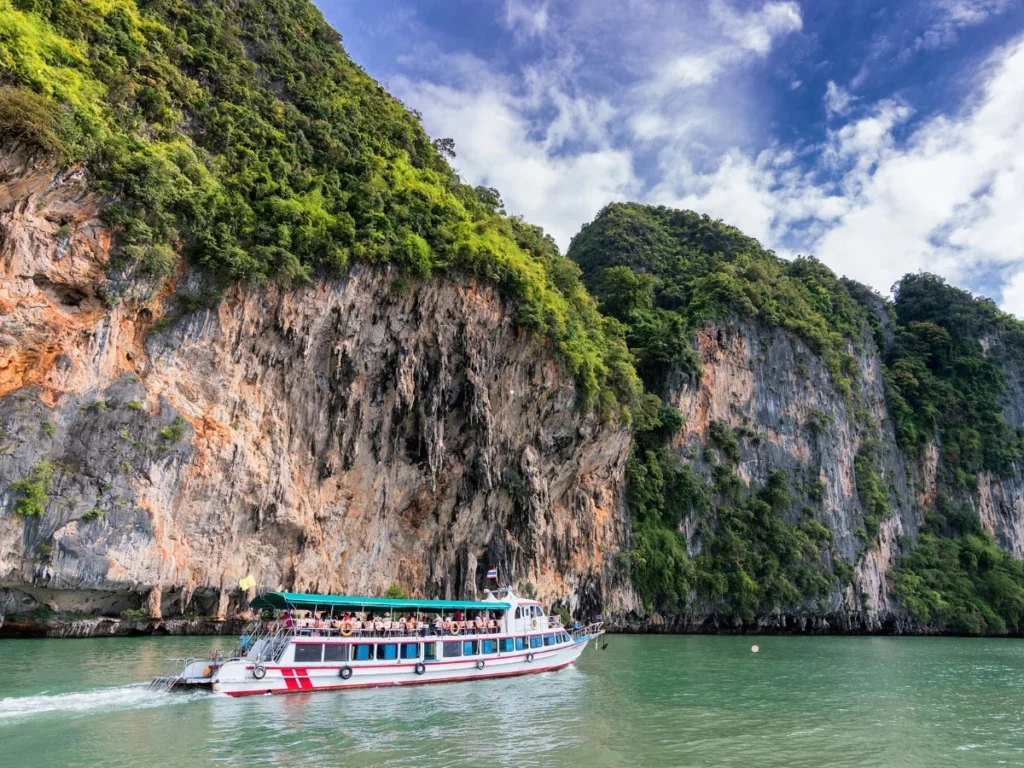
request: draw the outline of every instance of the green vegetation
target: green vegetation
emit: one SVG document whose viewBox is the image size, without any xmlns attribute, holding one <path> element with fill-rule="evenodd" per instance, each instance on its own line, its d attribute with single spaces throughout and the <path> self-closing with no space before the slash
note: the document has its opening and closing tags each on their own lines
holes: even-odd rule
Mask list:
<svg viewBox="0 0 1024 768">
<path fill-rule="evenodd" d="M 898 323 L 893 347 L 886 360 L 887 400 L 901 445 L 914 452 L 939 437 L 945 481 L 964 490 L 975 490 L 978 471 L 1006 472 L 1024 456 L 1024 434 L 1007 426 L 1001 413 L 1006 397 L 1006 383 L 1000 364 L 1006 360 L 1024 364 L 1024 323 L 999 311 L 991 300 L 978 299 L 930 274 L 907 275 L 896 285 L 894 310 Z"/>
<path fill-rule="evenodd" d="M 143 407 L 143 401 L 133 399 L 126 402 L 126 406 L 131 410 L 136 411 L 141 411 Z"/>
<path fill-rule="evenodd" d="M 101 508 L 92 508 L 82 515 L 82 520 L 88 522 L 97 520 L 103 517 L 105 513 Z"/>
<path fill-rule="evenodd" d="M 609 205 L 573 239 L 568 255 L 580 265 L 586 284 L 601 298 L 604 311 L 628 325 L 630 346 L 642 364 L 649 353 L 655 365 L 640 369 L 646 384 L 658 392 L 663 383 L 657 375 L 665 371 L 656 364 L 680 363 L 683 370 L 694 370 L 692 351 L 678 347 L 678 342 L 700 323 L 735 316 L 757 319 L 769 327 L 782 327 L 803 339 L 815 354 L 822 355 L 837 387 L 846 392 L 852 385 L 857 365 L 849 353 L 852 342 L 859 341 L 868 327 L 870 313 L 848 285 L 812 257 L 786 262 L 734 228 L 693 212 L 630 203 Z M 626 271 L 635 273 L 631 287 Z"/>
<path fill-rule="evenodd" d="M 40 461 L 34 467 L 30 476 L 17 481 L 11 484 L 10 489 L 15 499 L 14 512 L 19 515 L 27 517 L 42 516 L 48 503 L 55 472 L 54 466 L 49 461 Z"/>
<path fill-rule="evenodd" d="M 903 557 L 894 579 L 894 590 L 910 613 L 922 623 L 953 632 L 969 634 L 1005 634 L 1008 630 L 1021 631 L 1024 617 L 1024 563 L 998 547 L 993 537 L 983 531 L 976 514 L 968 507 L 956 504 L 947 497 L 940 497 L 937 511 L 930 515 L 916 543 L 913 553 Z"/>
<path fill-rule="evenodd" d="M 385 592 L 384 597 L 391 599 L 408 599 L 408 593 L 400 586 L 392 583 Z"/>
<path fill-rule="evenodd" d="M 127 609 L 122 611 L 120 615 L 122 619 L 135 621 L 144 620 L 149 618 L 146 610 L 142 609 Z"/>
<path fill-rule="evenodd" d="M 161 438 L 166 441 L 173 444 L 181 441 L 186 435 L 188 423 L 180 416 L 175 416 L 171 424 L 161 429 L 159 433 Z"/>
<path fill-rule="evenodd" d="M 834 563 L 838 575 L 841 564 L 832 546 L 830 532 L 814 519 L 812 510 L 802 509 L 795 524 L 787 521 L 793 502 L 785 472 L 772 473 L 767 484 L 752 495 L 728 464 L 715 466 L 715 480 L 709 483 L 694 473 L 664 442 L 668 433 L 657 420 L 649 431 L 636 434 L 636 444 L 627 466 L 629 506 L 634 520 L 631 551 L 625 556 L 635 585 L 648 607 L 680 613 L 689 606 L 692 594 L 714 610 L 727 611 L 751 619 L 759 612 L 777 611 L 805 600 L 824 596 L 836 577 L 829 572 Z M 681 528 L 684 515 L 696 521 L 696 540 L 700 542 L 701 553 L 691 558 Z M 735 437 L 724 424 L 715 429 L 715 439 L 727 454 L 733 454 Z"/>
<path fill-rule="evenodd" d="M 880 443 L 877 439 L 870 438 L 863 441 L 854 460 L 855 475 L 857 490 L 864 512 L 861 529 L 856 532 L 866 542 L 874 542 L 879 534 L 881 522 L 891 516 L 889 495 L 878 470 Z"/>
<path fill-rule="evenodd" d="M 662 393 L 671 377 L 699 371 L 691 340 L 694 330 L 705 321 L 738 317 L 784 328 L 802 338 L 824 361 L 839 391 L 852 390 L 856 366 L 849 352 L 869 328 L 868 310 L 840 279 L 812 258 L 785 262 L 733 228 L 692 212 L 615 203 L 607 208 L 574 239 L 568 254 L 580 264 L 585 281 L 601 299 L 601 309 L 621 323 L 647 389 Z M 846 564 L 837 559 L 828 530 L 815 520 L 812 509 L 794 510 L 787 476 L 775 472 L 763 489 L 748 489 L 735 472 L 741 459 L 740 439 L 760 440 L 752 429 L 734 430 L 723 421 L 711 420 L 703 459 L 713 466 L 713 478 L 700 478 L 666 442 L 683 424 L 678 411 L 649 396 L 634 411 L 634 448 L 627 467 L 629 505 L 633 518 L 632 549 L 624 556 L 638 590 L 649 607 L 681 613 L 695 598 L 714 610 L 731 611 L 746 618 L 824 596 Z M 684 517 L 697 523 L 690 535 L 701 551 L 691 558 L 681 527 Z M 823 414 L 807 428 L 825 433 L 829 418 Z M 814 481 L 806 495 L 821 498 L 820 482 Z"/>
<path fill-rule="evenodd" d="M 337 35 L 308 0 L 0 0 L 0 125 L 0 135 L 30 142 L 68 162 L 86 160 L 95 188 L 114 199 L 103 215 L 117 233 L 124 264 L 160 276 L 172 271 L 179 251 L 227 279 L 303 281 L 318 273 L 340 276 L 353 260 L 395 264 L 410 277 L 426 277 L 439 270 L 469 274 L 495 285 L 515 304 L 518 323 L 553 340 L 577 382 L 582 406 L 626 418 L 641 389 L 618 325 L 601 319 L 575 268 L 540 230 L 506 215 L 496 191 L 464 185 L 446 162 L 455 155 L 450 138 L 431 142 L 417 119 L 348 58 Z"/>
</svg>

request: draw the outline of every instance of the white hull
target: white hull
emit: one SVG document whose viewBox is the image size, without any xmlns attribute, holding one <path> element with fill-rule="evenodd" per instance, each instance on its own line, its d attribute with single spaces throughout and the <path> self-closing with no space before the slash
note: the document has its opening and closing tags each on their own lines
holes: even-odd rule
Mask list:
<svg viewBox="0 0 1024 768">
<path fill-rule="evenodd" d="M 372 687 L 449 682 L 533 674 L 565 668 L 576 661 L 593 635 L 589 635 L 564 645 L 466 658 L 446 659 L 423 662 L 421 675 L 416 673 L 418 662 L 410 660 L 351 661 L 346 663 L 264 664 L 265 676 L 258 680 L 254 675 L 257 666 L 249 660 L 231 660 L 220 666 L 212 680 L 212 691 L 233 696 L 293 693 Z M 340 676 L 346 666 L 353 672 L 347 680 Z"/>
</svg>

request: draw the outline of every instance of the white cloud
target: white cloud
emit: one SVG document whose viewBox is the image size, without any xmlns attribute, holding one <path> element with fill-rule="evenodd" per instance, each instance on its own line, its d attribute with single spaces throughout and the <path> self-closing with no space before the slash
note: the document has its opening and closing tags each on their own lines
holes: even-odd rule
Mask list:
<svg viewBox="0 0 1024 768">
<path fill-rule="evenodd" d="M 518 0 L 507 0 L 506 4 L 505 23 L 507 27 L 515 32 L 517 36 L 526 37 L 541 36 L 548 30 L 549 18 L 548 7 L 546 2 L 537 5 L 531 6 Z"/>
<path fill-rule="evenodd" d="M 833 117 L 846 115 L 849 111 L 851 105 L 856 98 L 849 91 L 838 85 L 834 81 L 830 80 L 827 84 L 826 93 L 824 99 L 826 113 L 829 118 Z"/>
<path fill-rule="evenodd" d="M 398 94 L 409 104 L 423 104 L 426 127 L 433 136 L 455 136 L 458 155 L 455 164 L 469 182 L 498 188 L 509 211 L 543 226 L 561 244 L 565 246 L 583 221 L 590 220 L 606 203 L 637 195 L 638 185 L 629 152 L 606 145 L 602 127 L 610 117 L 610 107 L 604 100 L 576 99 L 559 89 L 558 84 L 534 75 L 531 87 L 517 96 L 503 79 L 487 76 L 485 68 L 476 70 L 475 84 L 456 87 L 400 79 L 394 85 Z M 557 109 L 555 118 L 540 124 L 529 117 L 538 100 Z M 557 152 L 565 142 L 584 142 L 589 148 L 567 153 Z"/>
<path fill-rule="evenodd" d="M 545 227 L 564 248 L 579 227 L 610 201 L 630 199 L 697 210 L 733 223 L 781 254 L 814 253 L 836 270 L 885 291 L 904 273 L 926 268 L 962 284 L 991 287 L 993 278 L 1005 277 L 1004 306 L 1019 311 L 1024 303 L 1024 151 L 1024 37 L 992 55 L 957 113 L 922 116 L 900 97 L 869 102 L 830 81 L 824 98 L 829 127 L 821 144 L 764 145 L 766 131 L 751 73 L 776 45 L 803 27 L 797 5 L 775 1 L 743 12 L 714 0 L 700 16 L 649 0 L 599 1 L 568 13 L 553 0 L 550 4 L 529 6 L 532 23 L 514 9 L 508 20 L 545 36 L 545 54 L 518 70 L 500 76 L 474 56 L 435 56 L 436 72 L 389 82 L 406 104 L 421 110 L 431 135 L 455 137 L 460 171 L 469 182 L 499 188 L 509 210 Z M 942 3 L 945 15 L 959 29 L 1001 9 L 1001 3 Z"/>
<path fill-rule="evenodd" d="M 1017 5 L 1017 0 L 937 0 L 932 4 L 929 22 L 921 34 L 915 41 L 914 46 L 916 50 L 946 48 L 956 44 L 963 29 L 980 25 L 992 17 L 1000 15 Z"/>
</svg>

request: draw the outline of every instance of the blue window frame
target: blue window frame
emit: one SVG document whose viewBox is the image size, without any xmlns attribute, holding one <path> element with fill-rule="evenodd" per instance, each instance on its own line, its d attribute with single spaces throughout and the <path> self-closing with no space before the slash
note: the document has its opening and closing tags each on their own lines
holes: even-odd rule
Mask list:
<svg viewBox="0 0 1024 768">
<path fill-rule="evenodd" d="M 514 638 L 504 638 L 499 641 L 499 647 L 502 652 L 512 652 L 515 648 Z"/>
<path fill-rule="evenodd" d="M 437 642 L 424 643 L 424 659 L 431 661 L 436 660 L 437 656 Z"/>
<path fill-rule="evenodd" d="M 388 644 L 381 644 L 377 646 L 377 654 L 376 658 L 379 660 L 393 660 L 397 659 L 397 650 L 398 652 L 397 644 L 390 643 Z"/>
<path fill-rule="evenodd" d="M 539 634 L 534 636 L 530 636 L 530 648 L 538 648 L 542 647 L 542 638 Z"/>
<path fill-rule="evenodd" d="M 497 652 L 496 645 L 496 640 L 482 640 L 481 643 L 481 654 L 493 654 Z"/>
<path fill-rule="evenodd" d="M 372 659 L 372 652 L 373 646 L 368 644 L 360 644 L 355 646 L 354 647 L 354 652 L 352 659 L 356 661 L 364 661 Z"/>
<path fill-rule="evenodd" d="M 416 643 L 403 643 L 401 646 L 401 659 L 419 659 L 419 645 Z"/>
<path fill-rule="evenodd" d="M 479 651 L 479 645 L 478 641 L 464 641 L 463 646 L 464 646 L 463 655 L 476 655 Z"/>
<path fill-rule="evenodd" d="M 527 644 L 527 638 L 523 637 L 515 637 L 515 650 L 520 651 L 525 649 Z"/>
</svg>

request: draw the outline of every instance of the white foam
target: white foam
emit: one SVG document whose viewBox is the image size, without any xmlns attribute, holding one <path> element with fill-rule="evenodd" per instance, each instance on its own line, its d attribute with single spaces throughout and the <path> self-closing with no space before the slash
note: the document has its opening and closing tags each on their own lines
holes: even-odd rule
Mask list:
<svg viewBox="0 0 1024 768">
<path fill-rule="evenodd" d="M 0 723 L 11 720 L 54 713 L 89 714 L 130 709 L 143 709 L 180 703 L 195 699 L 198 693 L 182 694 L 158 691 L 143 684 L 99 689 L 73 693 L 57 694 L 43 694 L 21 697 L 0 698 Z M 199 697 L 206 692 L 198 692 Z"/>
</svg>

